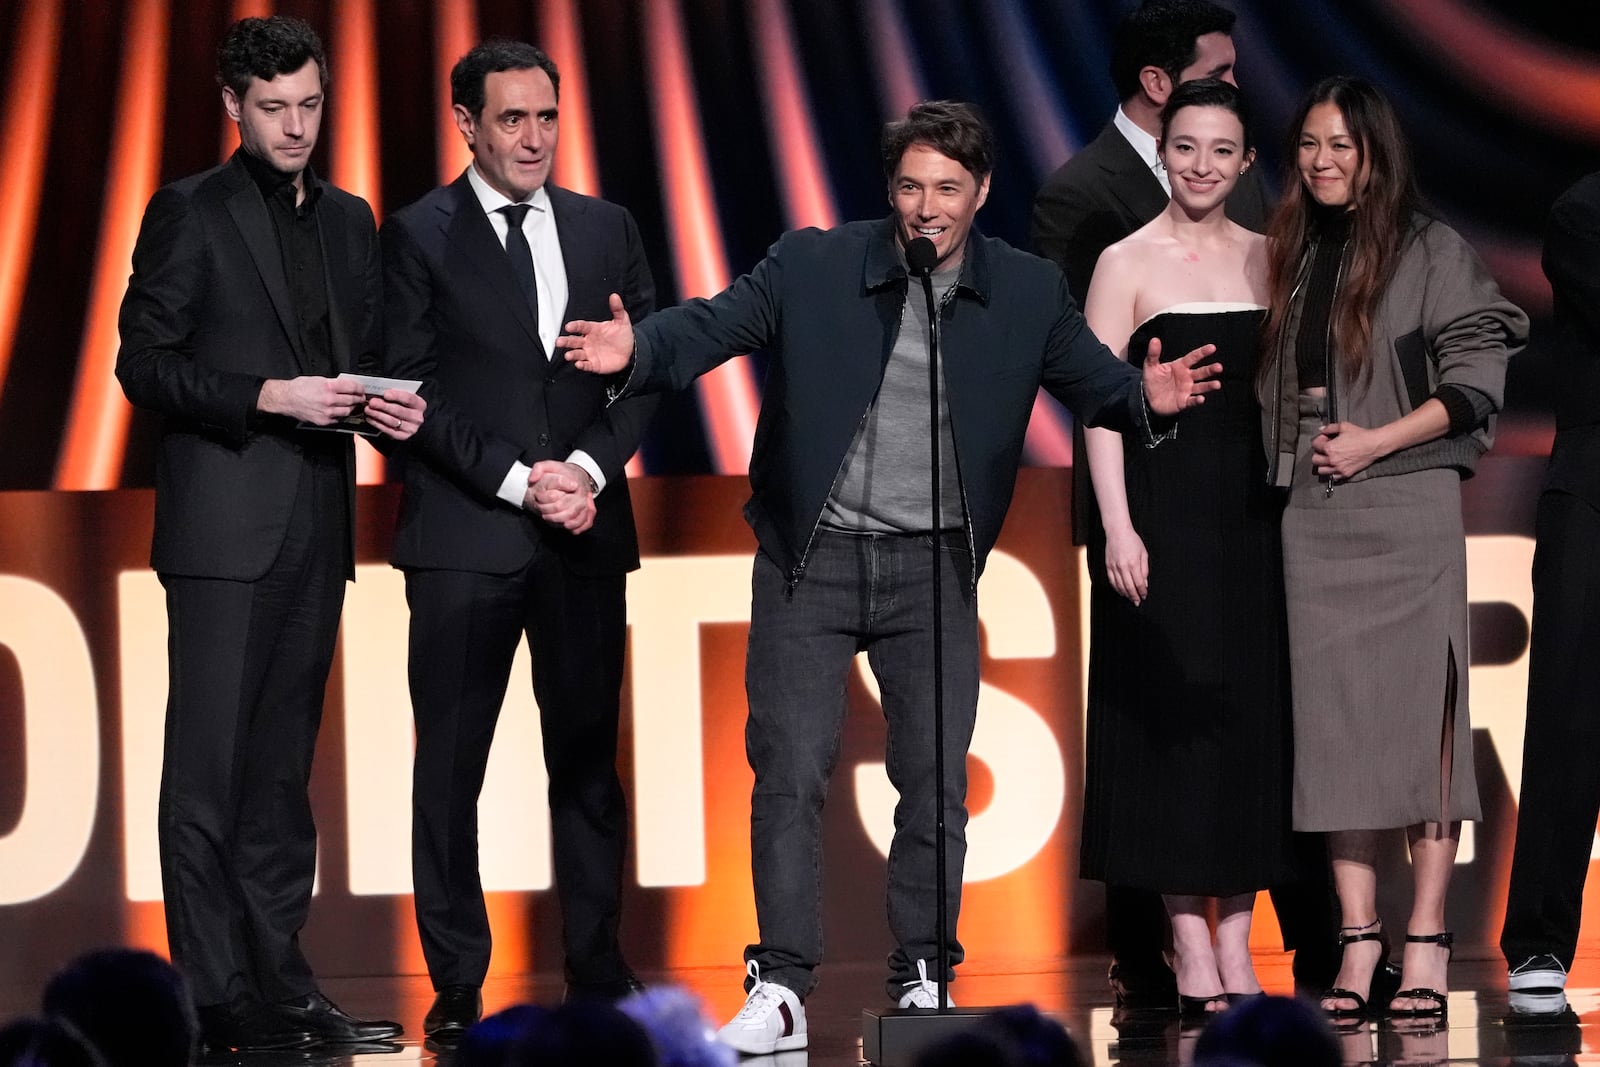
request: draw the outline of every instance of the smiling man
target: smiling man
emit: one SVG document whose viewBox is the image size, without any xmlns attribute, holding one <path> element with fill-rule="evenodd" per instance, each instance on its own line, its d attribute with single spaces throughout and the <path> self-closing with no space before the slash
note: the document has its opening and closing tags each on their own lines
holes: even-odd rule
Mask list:
<svg viewBox="0 0 1600 1067">
<path fill-rule="evenodd" d="M 298 940 L 309 910 L 316 863 L 316 834 L 307 788 L 347 578 L 353 578 L 354 466 L 350 436 L 322 431 L 363 403 L 363 386 L 340 373 L 378 369 L 379 247 L 367 203 L 320 180 L 309 166 L 326 100 L 326 67 L 320 40 L 304 21 L 248 18 L 230 27 L 217 56 L 222 105 L 238 126 L 241 147 L 225 165 L 160 188 L 145 211 L 119 321 L 121 345 L 115 369 L 130 402 L 161 415 L 152 562 L 166 593 L 170 681 L 159 805 L 159 846 L 169 946 L 195 992 L 204 1042 L 215 1052 L 283 1049 L 320 1041 L 363 1042 L 397 1036 L 397 1023 L 353 1019 L 321 994 Z M 393 390 L 365 401 L 366 421 L 395 440 L 414 434 L 425 405 L 414 394 Z"/>
<path fill-rule="evenodd" d="M 640 988 L 617 945 L 628 815 L 616 768 L 618 717 L 626 631 L 625 574 L 640 564 L 625 469 L 657 401 L 646 397 L 607 407 L 604 383 L 552 357 L 562 319 L 606 314 L 608 294 L 620 291 L 630 313 L 642 316 L 653 308 L 653 283 L 634 219 L 617 205 L 556 187 L 549 180 L 559 137 L 559 70 L 546 54 L 529 43 L 492 39 L 473 48 L 451 71 L 452 113 L 473 159 L 461 176 L 391 216 L 383 228 L 387 373 L 421 381 L 431 418 L 410 446 L 391 561 L 404 571 L 410 613 L 410 687 L 417 740 L 413 795 L 413 866 L 417 923 L 436 998 L 423 1023 L 428 1039 L 448 1045 L 478 1018 L 492 943 L 478 867 L 477 801 L 517 645 L 528 640 L 548 778 L 555 886 L 561 907 L 568 997 L 616 998 Z"/>
<path fill-rule="evenodd" d="M 856 652 L 865 650 L 878 681 L 888 731 L 887 772 L 899 795 L 888 867 L 889 924 L 896 942 L 885 990 L 903 1007 L 937 1007 L 935 962 L 942 934 L 953 966 L 963 958 L 956 933 L 965 851 L 966 754 L 976 718 L 979 653 L 976 583 L 1009 504 L 1029 413 L 1041 384 L 1086 420 L 1157 441 L 1148 412 L 1171 417 L 1215 387 L 1210 368 L 1194 369 L 1210 348 L 1142 369 L 1121 362 L 1095 340 L 1069 299 L 1059 269 L 973 230 L 974 217 L 988 195 L 993 134 L 971 106 L 956 101 L 923 102 L 883 130 L 882 157 L 892 211 L 886 219 L 785 234 L 754 269 L 718 296 L 659 313 L 635 329 L 615 296 L 609 321 L 568 323 L 567 359 L 598 374 L 634 367 L 622 395 L 680 387 L 738 353 L 765 349 L 770 359 L 750 470 L 753 495 L 744 511 L 758 538 L 747 656 L 747 755 L 756 777 L 752 798 L 752 868 L 760 939 L 745 950 L 747 1001 L 719 1037 L 738 1050 L 756 1055 L 806 1046 L 804 999 L 813 989 L 822 953 L 821 814 L 846 712 L 845 684 Z M 934 242 L 940 337 L 941 552 L 948 916 L 943 932 L 936 919 L 932 469 L 927 306 L 909 272 L 905 248 L 918 237 Z"/>
</svg>

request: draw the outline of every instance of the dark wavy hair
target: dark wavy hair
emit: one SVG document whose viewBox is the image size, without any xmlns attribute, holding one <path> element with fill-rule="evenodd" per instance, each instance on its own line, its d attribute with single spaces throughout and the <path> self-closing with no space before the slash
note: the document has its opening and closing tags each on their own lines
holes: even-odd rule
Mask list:
<svg viewBox="0 0 1600 1067">
<path fill-rule="evenodd" d="M 1180 111 L 1188 107 L 1215 107 L 1232 112 L 1239 120 L 1243 129 L 1243 140 L 1240 150 L 1247 153 L 1252 147 L 1250 114 L 1241 92 L 1235 85 L 1212 78 L 1190 80 L 1177 86 L 1162 109 L 1160 120 L 1160 143 L 1165 144 L 1172 119 Z"/>
<path fill-rule="evenodd" d="M 922 101 L 912 107 L 905 118 L 884 125 L 881 138 L 881 151 L 885 177 L 892 182 L 906 149 L 917 144 L 925 145 L 958 162 L 980 183 L 994 170 L 995 140 L 992 130 L 977 108 L 969 103 L 950 100 Z"/>
<path fill-rule="evenodd" d="M 548 74 L 558 102 L 560 77 L 556 64 L 544 51 L 526 42 L 504 38 L 491 38 L 480 43 L 459 59 L 452 69 L 450 76 L 452 104 L 466 108 L 475 122 L 479 120 L 486 100 L 486 77 L 492 73 L 539 68 Z"/>
<path fill-rule="evenodd" d="M 1198 37 L 1215 32 L 1231 34 L 1236 20 L 1234 12 L 1206 0 L 1147 0 L 1125 16 L 1116 28 L 1109 71 L 1119 100 L 1127 100 L 1139 90 L 1139 73 L 1145 66 L 1155 66 L 1166 72 L 1175 85 L 1179 83 L 1181 72 L 1195 61 Z"/>
<path fill-rule="evenodd" d="M 244 18 L 232 24 L 219 45 L 216 76 L 219 85 L 231 89 L 242 101 L 253 77 L 268 81 L 280 75 L 293 73 L 313 59 L 317 65 L 322 89 L 326 91 L 330 81 L 328 67 L 321 39 L 307 22 L 291 16 L 275 15 L 267 18 Z"/>
<path fill-rule="evenodd" d="M 1335 76 L 1315 84 L 1300 104 L 1287 130 L 1285 191 L 1269 225 L 1269 288 L 1272 312 L 1264 332 L 1264 357 L 1259 364 L 1257 389 L 1266 390 L 1270 367 L 1283 344 L 1286 313 L 1302 260 L 1313 238 L 1319 207 L 1297 171 L 1298 145 L 1310 110 L 1328 102 L 1338 107 L 1357 150 L 1359 178 L 1355 189 L 1348 266 L 1331 315 L 1332 340 L 1339 373 L 1347 382 L 1362 378 L 1370 370 L 1372 319 L 1413 228 L 1413 216 L 1421 207 L 1409 147 L 1391 103 L 1372 83 L 1359 78 Z"/>
</svg>

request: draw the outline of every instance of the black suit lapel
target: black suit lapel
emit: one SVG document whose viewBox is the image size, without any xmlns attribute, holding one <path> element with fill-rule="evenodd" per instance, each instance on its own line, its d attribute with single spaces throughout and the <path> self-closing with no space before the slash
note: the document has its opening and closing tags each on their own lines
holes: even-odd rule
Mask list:
<svg viewBox="0 0 1600 1067">
<path fill-rule="evenodd" d="M 348 231 L 343 211 L 324 188 L 317 214 L 318 228 L 323 260 L 325 284 L 329 297 L 329 318 L 332 353 L 337 371 L 355 370 L 351 338 L 351 326 L 346 317 L 344 309 L 361 306 L 361 297 L 356 287 L 363 282 L 349 267 Z"/>
<path fill-rule="evenodd" d="M 306 355 L 301 346 L 294 307 L 288 290 L 281 252 L 266 205 L 242 164 L 234 161 L 239 181 L 236 188 L 226 197 L 226 206 L 253 261 L 297 362 L 303 369 L 306 364 Z"/>
<path fill-rule="evenodd" d="M 1108 190 L 1141 225 L 1156 217 L 1168 204 L 1169 198 L 1160 181 L 1122 133 L 1112 125 L 1101 135 L 1107 142 L 1105 155 L 1101 163 Z"/>
<path fill-rule="evenodd" d="M 588 204 L 585 198 L 547 184 L 546 189 L 560 244 L 567 282 L 568 300 L 560 325 L 575 317 L 572 311 L 577 294 L 600 294 L 602 306 L 618 283 L 606 281 L 601 242 L 592 239 L 588 223 Z M 582 373 L 558 356 L 553 360 L 555 373 Z"/>
<path fill-rule="evenodd" d="M 509 311 L 542 354 L 543 349 L 522 291 L 516 283 L 505 251 L 464 172 L 451 186 L 455 201 L 453 209 L 442 221 L 447 239 L 486 280 L 496 295 L 498 303 Z"/>
</svg>

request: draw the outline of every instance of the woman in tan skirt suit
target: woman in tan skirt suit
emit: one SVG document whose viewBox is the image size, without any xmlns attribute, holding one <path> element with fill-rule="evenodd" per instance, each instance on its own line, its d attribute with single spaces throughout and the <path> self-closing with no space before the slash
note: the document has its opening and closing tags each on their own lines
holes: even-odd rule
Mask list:
<svg viewBox="0 0 1600 1067">
<path fill-rule="evenodd" d="M 1391 106 L 1373 86 L 1359 79 L 1331 78 L 1312 88 L 1291 125 L 1296 176 L 1272 222 L 1269 279 L 1272 304 L 1257 381 L 1271 481 L 1291 490 L 1282 529 L 1293 697 L 1295 830 L 1326 832 L 1341 912 L 1342 968 L 1321 1006 L 1336 1019 L 1386 1010 L 1395 1015 L 1443 1016 L 1451 935 L 1444 927 L 1444 902 L 1463 820 L 1480 818 L 1468 720 L 1466 571 L 1459 484 L 1492 441 L 1493 415 L 1501 407 L 1506 359 L 1526 341 L 1527 316 L 1503 298 L 1476 255 L 1450 227 L 1420 211 L 1407 147 Z M 1413 897 L 1396 995 L 1383 925 L 1377 916 L 1375 863 L 1381 832 L 1404 827 L 1412 855 Z"/>
</svg>

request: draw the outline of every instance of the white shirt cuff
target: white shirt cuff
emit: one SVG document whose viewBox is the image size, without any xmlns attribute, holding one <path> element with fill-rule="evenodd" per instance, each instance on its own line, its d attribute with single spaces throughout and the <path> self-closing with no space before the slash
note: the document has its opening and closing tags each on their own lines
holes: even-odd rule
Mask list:
<svg viewBox="0 0 1600 1067">
<path fill-rule="evenodd" d="M 503 480 L 497 492 L 498 498 L 520 509 L 524 507 L 525 499 L 531 467 L 516 460 Z"/>
<path fill-rule="evenodd" d="M 575 450 L 568 456 L 567 461 L 576 464 L 586 471 L 596 486 L 595 495 L 599 495 L 604 489 L 606 485 L 606 480 L 597 463 L 585 452 L 581 450 Z"/>
</svg>

